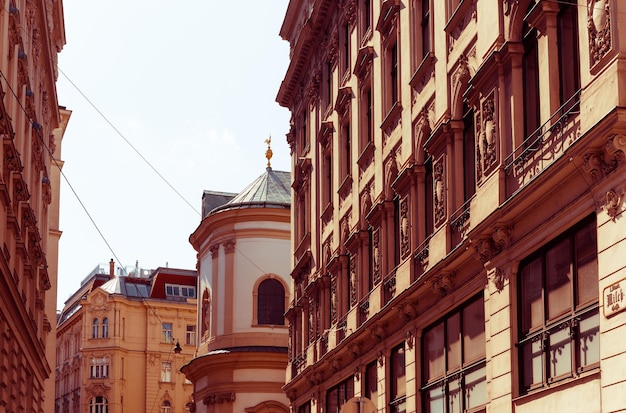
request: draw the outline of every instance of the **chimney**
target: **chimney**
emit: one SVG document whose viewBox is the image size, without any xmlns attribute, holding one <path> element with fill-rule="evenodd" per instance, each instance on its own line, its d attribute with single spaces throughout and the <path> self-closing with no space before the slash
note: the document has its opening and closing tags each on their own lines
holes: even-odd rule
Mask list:
<svg viewBox="0 0 626 413">
<path fill-rule="evenodd" d="M 115 274 L 115 263 L 112 257 L 109 263 L 109 279 L 110 279 L 114 278 Z"/>
</svg>

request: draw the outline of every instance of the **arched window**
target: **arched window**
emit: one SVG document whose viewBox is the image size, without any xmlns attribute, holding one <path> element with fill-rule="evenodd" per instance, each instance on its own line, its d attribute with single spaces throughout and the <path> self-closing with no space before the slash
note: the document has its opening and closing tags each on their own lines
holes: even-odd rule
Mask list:
<svg viewBox="0 0 626 413">
<path fill-rule="evenodd" d="M 108 317 L 107 319 L 106 317 L 102 319 L 102 333 L 101 337 L 104 338 L 108 338 Z"/>
<path fill-rule="evenodd" d="M 98 396 L 91 399 L 90 398 L 89 409 L 89 413 L 108 413 L 108 401 L 105 397 L 101 396 Z"/>
<path fill-rule="evenodd" d="M 172 411 L 171 402 L 167 400 L 164 400 L 161 406 L 161 413 L 171 413 Z"/>
<path fill-rule="evenodd" d="M 99 320 L 96 318 L 94 318 L 92 322 L 92 338 L 98 338 L 99 334 Z"/>
<path fill-rule="evenodd" d="M 258 286 L 258 324 L 284 325 L 285 297 L 284 287 L 277 279 L 266 279 Z"/>
</svg>

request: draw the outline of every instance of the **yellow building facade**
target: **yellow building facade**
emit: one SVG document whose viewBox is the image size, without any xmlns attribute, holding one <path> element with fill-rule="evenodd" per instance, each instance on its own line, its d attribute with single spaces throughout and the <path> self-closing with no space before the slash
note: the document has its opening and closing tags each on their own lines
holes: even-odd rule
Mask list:
<svg viewBox="0 0 626 413">
<path fill-rule="evenodd" d="M 291 129 L 287 137 L 292 153 L 292 299 L 287 310 L 291 338 L 285 390 L 294 413 L 381 412 L 532 412 L 539 411 L 606 412 L 624 411 L 626 395 L 625 347 L 626 321 L 626 221 L 623 214 L 626 190 L 626 71 L 626 3 L 614 0 L 344 0 L 294 0 L 289 3 L 280 34 L 290 45 L 290 62 L 276 100 L 291 111 Z"/>
<path fill-rule="evenodd" d="M 54 388 L 56 293 L 58 260 L 60 171 L 63 164 L 61 160 L 61 141 L 71 113 L 58 105 L 56 87 L 57 73 L 57 56 L 65 43 L 63 8 L 61 1 L 34 2 L 18 0 L 4 2 L 0 12 L 0 131 L 2 135 L 0 156 L 0 412 L 48 412 L 54 409 Z"/>
<path fill-rule="evenodd" d="M 200 340 L 196 355 L 184 365 L 182 371 L 194 383 L 194 411 L 198 413 L 288 413 L 289 403 L 282 389 L 285 382 L 285 367 L 287 362 L 288 332 L 284 314 L 289 299 L 290 191 L 290 173 L 281 171 L 274 171 L 270 166 L 271 151 L 268 144 L 268 166 L 265 172 L 239 194 L 205 191 L 203 198 L 203 220 L 189 239 L 198 253 L 199 289 L 198 305 Z"/>
<path fill-rule="evenodd" d="M 178 370 L 194 353 L 197 341 L 196 308 L 196 271 L 160 267 L 153 271 L 138 271 L 130 275 L 119 275 L 112 262 L 109 273 L 98 267 L 85 279 L 81 287 L 67 302 L 60 316 L 57 334 L 57 376 L 55 413 L 108 413 L 129 411 L 171 413 L 189 412 L 193 386 Z"/>
</svg>

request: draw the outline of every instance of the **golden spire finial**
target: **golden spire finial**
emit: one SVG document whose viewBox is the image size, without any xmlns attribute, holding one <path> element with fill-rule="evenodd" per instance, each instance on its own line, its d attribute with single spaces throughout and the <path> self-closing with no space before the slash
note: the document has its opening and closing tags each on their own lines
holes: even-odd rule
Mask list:
<svg viewBox="0 0 626 413">
<path fill-rule="evenodd" d="M 267 168 L 270 169 L 271 169 L 271 165 L 270 161 L 271 157 L 272 159 L 273 153 L 270 146 L 271 142 L 271 135 L 264 141 L 267 145 L 267 149 L 265 153 L 265 156 L 267 160 Z"/>
</svg>

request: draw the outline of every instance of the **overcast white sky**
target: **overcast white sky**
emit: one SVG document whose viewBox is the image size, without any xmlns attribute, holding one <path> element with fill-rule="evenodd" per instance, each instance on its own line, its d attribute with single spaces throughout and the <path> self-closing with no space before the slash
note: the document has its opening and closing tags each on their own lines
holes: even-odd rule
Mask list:
<svg viewBox="0 0 626 413">
<path fill-rule="evenodd" d="M 273 154 L 272 165 L 275 170 L 290 170 L 289 148 L 284 137 L 289 128 L 289 112 L 274 101 L 288 65 L 289 44 L 278 37 L 288 0 L 240 1 L 184 0 L 176 2 L 157 0 L 115 0 L 104 2 L 64 0 L 65 29 L 67 42 L 59 57 L 58 99 L 60 104 L 73 112 L 62 145 L 63 173 L 77 194 L 77 198 L 63 179 L 61 188 L 59 272 L 57 308 L 61 307 L 92 269 L 116 256 L 122 265 L 153 269 L 160 266 L 195 270 L 196 253 L 187 240 L 200 223 L 201 197 L 204 189 L 238 192 L 265 171 L 265 140 L 271 133 Z M 189 206 L 128 144 L 125 139 L 194 207 Z M 73 86 L 68 77 L 115 128 L 110 125 Z M 101 237 L 80 203 L 82 203 L 106 240 Z"/>
</svg>

